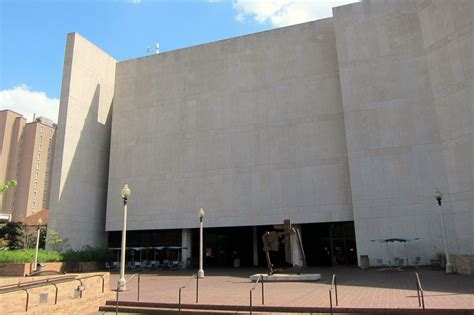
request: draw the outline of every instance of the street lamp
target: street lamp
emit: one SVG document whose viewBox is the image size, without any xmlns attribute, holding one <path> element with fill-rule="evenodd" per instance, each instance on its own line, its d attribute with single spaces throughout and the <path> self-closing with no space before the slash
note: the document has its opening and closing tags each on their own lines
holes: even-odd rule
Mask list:
<svg viewBox="0 0 474 315">
<path fill-rule="evenodd" d="M 34 267 L 34 271 L 37 271 L 38 257 L 39 248 L 40 232 L 41 227 L 42 223 L 43 223 L 41 218 L 39 218 L 37 222 L 37 234 L 36 245 L 35 254 Z"/>
<path fill-rule="evenodd" d="M 441 210 L 443 194 L 440 192 L 438 188 L 437 189 L 435 193 L 435 199 L 437 200 L 439 207 L 439 213 L 441 224 L 444 247 L 444 248 L 446 259 L 446 273 L 453 273 L 453 267 L 450 261 L 450 257 L 448 251 L 446 235 L 445 226 Z"/>
<path fill-rule="evenodd" d="M 131 192 L 127 184 L 125 184 L 121 191 L 121 196 L 123 200 L 124 210 L 124 220 L 122 234 L 121 254 L 120 269 L 120 278 L 118 281 L 118 291 L 122 291 L 126 289 L 125 270 L 125 260 L 126 246 L 127 214 L 127 207 L 128 199 L 131 194 Z"/>
<path fill-rule="evenodd" d="M 201 208 L 198 213 L 198 214 L 200 221 L 200 245 L 199 260 L 199 264 L 198 277 L 200 278 L 204 278 L 203 261 L 203 217 L 205 216 L 205 212 L 203 208 Z"/>
</svg>

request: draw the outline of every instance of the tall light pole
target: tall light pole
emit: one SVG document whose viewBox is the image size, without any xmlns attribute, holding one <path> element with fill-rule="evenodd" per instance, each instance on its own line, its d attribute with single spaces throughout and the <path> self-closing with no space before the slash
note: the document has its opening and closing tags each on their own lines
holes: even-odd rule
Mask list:
<svg viewBox="0 0 474 315">
<path fill-rule="evenodd" d="M 126 242 L 127 220 L 127 207 L 128 199 L 131 195 L 131 191 L 126 183 L 121 191 L 121 196 L 123 200 L 124 210 L 124 220 L 122 234 L 121 254 L 120 269 L 120 278 L 118 281 L 118 291 L 122 291 L 126 289 L 125 270 L 125 264 Z"/>
<path fill-rule="evenodd" d="M 200 245 L 199 260 L 199 264 L 198 277 L 200 278 L 204 278 L 203 261 L 203 217 L 205 216 L 205 212 L 203 208 L 201 208 L 198 213 L 198 214 L 200 221 Z"/>
<path fill-rule="evenodd" d="M 448 251 L 446 235 L 444 220 L 442 214 L 441 210 L 443 194 L 437 189 L 435 193 L 435 199 L 437 200 L 439 207 L 439 213 L 441 224 L 444 247 L 444 248 L 446 259 L 446 273 L 453 273 L 453 267 L 450 261 L 450 257 Z"/>
<path fill-rule="evenodd" d="M 37 230 L 36 247 L 35 252 L 34 269 L 32 270 L 37 271 L 38 257 L 39 248 L 40 232 L 41 227 L 42 223 L 42 219 L 40 217 L 37 222 Z"/>
</svg>

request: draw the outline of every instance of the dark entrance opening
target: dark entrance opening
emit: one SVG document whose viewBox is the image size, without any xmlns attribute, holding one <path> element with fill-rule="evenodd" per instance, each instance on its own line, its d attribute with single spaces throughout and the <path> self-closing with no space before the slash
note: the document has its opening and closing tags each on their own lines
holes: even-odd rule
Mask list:
<svg viewBox="0 0 474 315">
<path fill-rule="evenodd" d="M 357 265 L 357 254 L 355 236 L 354 221 L 347 222 L 319 223 L 301 224 L 303 244 L 305 250 L 308 266 L 322 266 L 345 265 Z"/>
<path fill-rule="evenodd" d="M 205 228 L 203 232 L 204 236 L 203 253 L 205 266 L 233 266 L 234 262 L 234 259 L 238 259 L 241 266 L 251 266 L 253 262 L 252 252 L 253 254 L 252 227 L 224 227 L 222 228 Z M 192 259 L 193 265 L 197 263 L 199 255 L 199 229 L 194 229 L 191 231 L 192 235 Z"/>
</svg>

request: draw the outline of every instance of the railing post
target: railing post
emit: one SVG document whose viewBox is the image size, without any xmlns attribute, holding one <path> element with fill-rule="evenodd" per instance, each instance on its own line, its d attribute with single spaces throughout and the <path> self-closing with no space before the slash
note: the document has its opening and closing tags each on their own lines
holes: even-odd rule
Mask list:
<svg viewBox="0 0 474 315">
<path fill-rule="evenodd" d="M 102 279 L 102 293 L 104 293 L 104 286 L 105 282 L 104 277 L 103 275 L 99 275 Z"/>
<path fill-rule="evenodd" d="M 338 297 L 337 282 L 337 277 L 338 276 L 334 275 L 334 280 L 335 290 L 336 306 L 338 306 Z"/>
<path fill-rule="evenodd" d="M 262 305 L 264 305 L 264 279 L 263 275 L 261 276 L 262 284 L 261 282 L 262 286 Z"/>
<path fill-rule="evenodd" d="M 417 296 L 418 297 L 419 307 L 421 307 L 420 291 L 418 280 L 416 279 Z"/>
<path fill-rule="evenodd" d="M 198 303 L 199 297 L 199 277 L 197 273 L 196 275 L 196 303 Z"/>
<path fill-rule="evenodd" d="M 55 289 L 55 304 L 54 302 L 55 306 L 57 304 L 58 292 L 58 288 L 56 284 L 52 283 L 54 285 Z"/>
<path fill-rule="evenodd" d="M 178 300 L 179 308 L 179 314 L 181 314 L 181 292 L 182 288 L 179 288 L 179 296 Z"/>
<path fill-rule="evenodd" d="M 250 301 L 249 305 L 250 309 L 250 314 L 252 314 L 252 303 L 253 297 L 252 292 L 254 291 L 250 290 Z"/>
<path fill-rule="evenodd" d="M 331 315 L 333 315 L 333 311 L 332 296 L 332 291 L 330 288 L 329 292 L 330 306 L 330 311 Z"/>
<path fill-rule="evenodd" d="M 138 284 L 136 285 L 138 285 L 137 292 L 137 301 L 141 300 L 140 299 L 140 274 L 138 274 L 138 278 L 137 280 Z"/>
<path fill-rule="evenodd" d="M 119 293 L 119 287 L 117 284 L 116 297 L 116 315 L 118 314 L 118 309 Z"/>
<path fill-rule="evenodd" d="M 25 308 L 25 312 L 29 311 L 28 310 L 29 302 L 29 291 L 28 293 L 27 289 L 24 289 L 26 293 L 26 299 Z"/>
</svg>

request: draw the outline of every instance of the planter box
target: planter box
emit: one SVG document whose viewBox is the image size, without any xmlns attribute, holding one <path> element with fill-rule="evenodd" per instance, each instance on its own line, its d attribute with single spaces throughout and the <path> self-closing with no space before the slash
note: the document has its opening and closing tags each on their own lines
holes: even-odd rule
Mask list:
<svg viewBox="0 0 474 315">
<path fill-rule="evenodd" d="M 104 263 L 100 262 L 47 262 L 43 268 L 43 270 L 63 272 L 71 273 L 84 272 L 89 272 L 98 271 L 104 269 Z M 0 276 L 19 276 L 21 277 L 30 274 L 33 270 L 33 263 L 7 263 L 0 266 Z"/>
<path fill-rule="evenodd" d="M 7 263 L 5 264 L 1 264 L 0 267 L 0 276 L 18 276 L 22 277 L 30 273 L 30 263 Z"/>
<path fill-rule="evenodd" d="M 456 272 L 463 275 L 473 275 L 474 273 L 474 255 L 451 255 L 452 260 L 453 262 L 452 263 L 454 267 L 455 272 Z"/>
</svg>

